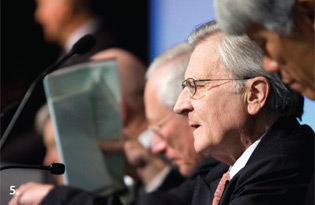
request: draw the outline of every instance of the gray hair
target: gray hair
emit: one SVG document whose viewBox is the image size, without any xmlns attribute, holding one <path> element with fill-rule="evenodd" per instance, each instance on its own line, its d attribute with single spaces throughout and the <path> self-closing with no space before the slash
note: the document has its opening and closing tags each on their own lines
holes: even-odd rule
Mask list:
<svg viewBox="0 0 315 205">
<path fill-rule="evenodd" d="M 223 35 L 218 44 L 218 48 L 221 61 L 220 63 L 226 68 L 231 78 L 239 79 L 252 78 L 262 76 L 266 78 L 270 85 L 271 91 L 268 97 L 266 106 L 281 116 L 289 116 L 300 117 L 303 111 L 303 102 L 301 107 L 300 108 L 302 97 L 296 93 L 288 89 L 281 81 L 280 77 L 276 74 L 271 74 L 265 71 L 262 64 L 262 51 L 258 45 L 255 42 L 251 41 L 247 35 L 234 36 L 230 35 Z M 220 33 L 222 33 L 214 21 L 202 26 L 194 32 L 193 32 L 189 38 L 189 42 L 194 46 L 198 45 L 202 41 L 210 36 Z M 239 93 L 244 92 L 246 80 L 242 81 L 232 81 L 235 85 L 235 92 Z"/>
<path fill-rule="evenodd" d="M 171 63 L 170 67 L 167 70 L 165 74 L 164 79 L 161 83 L 158 95 L 158 100 L 165 106 L 169 109 L 172 110 L 182 89 L 180 85 L 184 80 L 185 72 L 189 62 L 190 56 L 193 50 L 191 46 L 188 42 L 183 42 L 176 45 L 165 51 L 155 58 L 149 67 L 146 73 L 145 78 L 147 81 L 151 77 L 154 72 L 163 65 L 167 63 Z"/>
<path fill-rule="evenodd" d="M 218 23 L 221 29 L 228 34 L 239 35 L 246 33 L 248 28 L 255 23 L 262 25 L 269 30 L 275 32 L 285 35 L 289 36 L 291 32 L 293 26 L 292 13 L 292 9 L 295 4 L 297 0 L 232 0 L 214 0 L 214 6 Z"/>
</svg>

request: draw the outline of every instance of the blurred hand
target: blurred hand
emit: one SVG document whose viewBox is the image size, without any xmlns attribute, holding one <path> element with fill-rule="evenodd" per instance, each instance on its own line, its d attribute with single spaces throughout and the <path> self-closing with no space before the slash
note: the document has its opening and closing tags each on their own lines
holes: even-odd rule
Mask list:
<svg viewBox="0 0 315 205">
<path fill-rule="evenodd" d="M 144 167 L 149 161 L 153 157 L 152 153 L 140 144 L 136 137 L 131 137 L 124 133 L 122 141 L 106 141 L 100 140 L 99 142 L 99 146 L 104 153 L 119 153 L 124 155 L 127 161 L 131 166 L 139 168 L 140 167 Z"/>
<path fill-rule="evenodd" d="M 129 164 L 135 167 L 137 167 L 142 168 L 148 165 L 155 156 L 147 149 L 142 146 L 138 140 L 134 139 L 130 140 L 126 140 L 124 144 L 124 152 L 127 160 Z"/>
<path fill-rule="evenodd" d="M 124 137 L 124 141 L 113 142 L 103 141 L 99 141 L 99 145 L 102 151 L 106 153 L 119 153 L 124 154 L 129 166 L 126 172 L 133 177 L 138 178 L 145 184 L 147 184 L 167 165 L 163 161 L 149 151 L 149 150 L 142 146 L 138 140 L 133 138 L 128 138 Z M 132 173 L 137 172 L 137 177 Z"/>
<path fill-rule="evenodd" d="M 54 186 L 49 184 L 40 184 L 32 182 L 28 182 L 28 183 L 21 185 L 16 191 L 14 197 L 10 200 L 9 205 L 17 205 L 21 204 L 26 205 L 38 205 L 48 193 Z"/>
</svg>

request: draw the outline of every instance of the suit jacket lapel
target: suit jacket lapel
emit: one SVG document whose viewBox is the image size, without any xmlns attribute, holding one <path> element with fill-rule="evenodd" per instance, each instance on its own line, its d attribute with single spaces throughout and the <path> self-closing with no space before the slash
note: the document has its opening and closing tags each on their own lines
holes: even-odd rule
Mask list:
<svg viewBox="0 0 315 205">
<path fill-rule="evenodd" d="M 203 178 L 199 177 L 196 181 L 195 188 L 194 186 L 194 191 L 191 205 L 201 205 L 205 204 L 209 205 L 212 200 L 212 196 L 211 196 L 208 184 L 205 182 Z"/>
<path fill-rule="evenodd" d="M 265 154 L 265 153 L 269 153 L 269 151 L 265 151 L 270 149 L 270 144 L 274 144 L 278 139 L 280 137 L 284 135 L 283 132 L 287 132 L 287 128 L 283 130 L 283 127 L 288 127 L 293 128 L 297 126 L 298 124 L 297 120 L 293 119 L 284 119 L 284 121 L 281 117 L 267 132 L 258 145 L 250 157 L 244 168 L 241 169 L 233 178 L 225 188 L 220 201 L 219 204 L 229 204 L 231 200 L 231 198 L 235 189 L 236 184 L 243 171 L 246 166 L 256 162 L 258 158 L 264 158 Z"/>
<path fill-rule="evenodd" d="M 225 164 L 221 163 L 211 170 L 205 178 L 199 177 L 196 181 L 195 185 L 194 186 L 194 191 L 191 205 L 203 205 L 203 204 L 207 205 L 211 204 L 213 199 L 214 193 L 219 182 L 223 174 L 224 173 L 228 170 L 229 166 Z"/>
</svg>

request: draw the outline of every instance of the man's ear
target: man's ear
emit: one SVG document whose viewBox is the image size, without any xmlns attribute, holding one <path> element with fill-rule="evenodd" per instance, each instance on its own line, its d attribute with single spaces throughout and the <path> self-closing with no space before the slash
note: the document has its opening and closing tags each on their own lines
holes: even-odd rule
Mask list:
<svg viewBox="0 0 315 205">
<path fill-rule="evenodd" d="M 250 115 L 255 115 L 259 113 L 262 108 L 266 105 L 268 95 L 269 95 L 270 86 L 266 78 L 264 77 L 256 77 L 256 78 L 249 80 L 246 85 L 247 88 L 245 92 L 245 98 L 247 105 L 247 110 Z"/>
</svg>

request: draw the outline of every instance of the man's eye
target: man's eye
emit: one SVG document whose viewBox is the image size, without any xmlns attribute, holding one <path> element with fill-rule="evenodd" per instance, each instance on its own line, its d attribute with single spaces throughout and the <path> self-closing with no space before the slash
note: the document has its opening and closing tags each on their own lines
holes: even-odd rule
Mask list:
<svg viewBox="0 0 315 205">
<path fill-rule="evenodd" d="M 197 87 L 200 88 L 205 87 L 205 85 L 203 84 L 198 84 Z"/>
<path fill-rule="evenodd" d="M 193 88 L 194 87 L 194 83 L 192 82 L 187 82 L 187 86 L 190 88 Z"/>
</svg>

